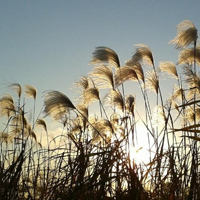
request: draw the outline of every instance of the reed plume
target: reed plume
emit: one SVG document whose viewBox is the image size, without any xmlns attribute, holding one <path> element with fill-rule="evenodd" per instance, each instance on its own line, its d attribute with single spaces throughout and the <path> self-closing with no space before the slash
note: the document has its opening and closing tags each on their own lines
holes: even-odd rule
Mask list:
<svg viewBox="0 0 200 200">
<path fill-rule="evenodd" d="M 141 65 L 140 62 L 133 63 L 131 60 L 127 60 L 125 63 L 126 65 L 134 69 L 136 73 L 138 80 L 141 80 L 143 83 L 145 78 L 144 77 L 144 73 Z"/>
<path fill-rule="evenodd" d="M 36 126 L 41 127 L 45 130 L 46 133 L 47 131 L 47 125 L 44 119 L 37 119 L 36 124 Z"/>
<path fill-rule="evenodd" d="M 0 110 L 1 116 L 5 116 L 5 115 L 9 118 L 10 116 L 15 114 L 16 110 L 15 108 L 14 101 L 11 95 L 7 94 L 8 95 L 4 95 L 0 100 Z"/>
<path fill-rule="evenodd" d="M 192 22 L 188 20 L 185 20 L 181 22 L 177 25 L 177 36 L 169 42 L 176 45 L 174 46 L 178 49 L 181 49 L 187 47 L 189 44 L 196 43 L 198 36 L 198 32 L 195 26 Z"/>
<path fill-rule="evenodd" d="M 115 87 L 113 75 L 113 73 L 110 67 L 108 66 L 103 65 L 99 65 L 99 66 L 94 67 L 93 71 L 88 74 L 92 77 L 93 81 L 94 79 L 95 85 L 99 88 L 103 88 L 103 89 L 105 88 L 114 89 Z"/>
<path fill-rule="evenodd" d="M 135 71 L 132 67 L 126 66 L 122 66 L 124 67 L 121 67 L 117 69 L 114 77 L 116 86 L 117 87 L 122 84 L 126 81 L 130 80 L 133 81 L 137 81 L 138 79 L 138 77 Z"/>
<path fill-rule="evenodd" d="M 25 92 L 27 97 L 30 98 L 36 99 L 37 93 L 37 92 L 36 88 L 30 85 L 25 85 Z"/>
<path fill-rule="evenodd" d="M 123 112 L 124 106 L 124 100 L 122 94 L 121 95 L 120 91 L 112 90 L 110 90 L 108 94 L 105 96 L 104 101 L 105 105 L 109 107 L 112 106 L 120 112 Z"/>
<path fill-rule="evenodd" d="M 103 119 L 96 119 L 98 120 L 93 119 L 91 123 L 95 129 L 94 128 L 90 129 L 92 130 L 92 138 L 93 142 L 98 142 L 102 140 L 102 136 L 109 144 L 112 136 L 113 131 L 114 133 L 112 125 L 109 120 Z M 101 138 L 100 136 L 101 134 Z"/>
<path fill-rule="evenodd" d="M 141 44 L 137 44 L 133 46 L 136 46 L 136 51 L 132 57 L 132 59 L 128 61 L 129 66 L 130 65 L 134 65 L 139 62 L 143 62 L 142 61 L 147 64 L 151 66 L 154 66 L 154 62 L 153 55 L 150 49 L 147 45 Z"/>
<path fill-rule="evenodd" d="M 151 90 L 152 91 L 153 91 L 157 94 L 158 94 L 159 82 L 158 78 L 154 71 L 151 71 L 147 72 L 146 84 L 147 88 Z"/>
<path fill-rule="evenodd" d="M 57 91 L 48 91 L 45 96 L 44 105 L 45 107 L 43 112 L 44 112 L 46 116 L 52 116 L 55 120 L 59 120 L 60 119 L 71 109 L 75 109 L 75 107 L 68 97 L 62 93 Z"/>
<path fill-rule="evenodd" d="M 159 65 L 160 70 L 166 72 L 171 75 L 173 75 L 171 76 L 175 78 L 178 79 L 178 75 L 175 64 L 173 62 L 169 61 L 164 61 L 166 62 L 160 62 Z"/>
<path fill-rule="evenodd" d="M 184 49 L 179 53 L 178 62 L 179 65 L 187 64 L 190 65 L 194 64 L 194 55 L 195 57 L 195 61 L 200 67 L 200 47 L 198 44 L 195 49 L 193 48 L 188 48 Z"/>
<path fill-rule="evenodd" d="M 14 83 L 10 85 L 9 84 L 9 88 L 13 90 L 15 93 L 16 91 L 16 93 L 20 99 L 22 93 L 22 89 L 21 85 L 17 83 Z"/>
<path fill-rule="evenodd" d="M 120 66 L 119 58 L 118 57 L 117 53 L 113 50 L 107 47 L 103 47 L 104 46 L 100 47 L 96 47 L 95 51 L 93 53 L 93 57 L 91 62 L 89 63 L 91 64 L 95 64 L 93 65 L 100 64 L 106 64 L 111 66 L 115 68 L 119 68 Z"/>
<path fill-rule="evenodd" d="M 89 88 L 90 86 L 89 82 L 88 77 L 84 76 L 82 76 L 79 81 L 74 83 L 75 86 L 78 87 L 79 87 L 84 90 Z"/>
<path fill-rule="evenodd" d="M 193 72 L 192 68 L 189 66 L 185 66 L 184 65 L 183 70 L 185 77 L 185 81 L 187 84 L 189 89 L 188 94 L 189 95 L 188 98 L 194 98 L 192 97 L 194 94 L 199 95 L 200 93 L 200 75 L 197 74 Z"/>
<path fill-rule="evenodd" d="M 88 105 L 95 102 L 96 101 L 100 99 L 99 95 L 99 91 L 98 88 L 94 87 L 95 88 L 89 88 L 84 90 L 83 93 L 82 98 L 83 96 L 83 100 L 82 100 L 84 105 Z"/>
<path fill-rule="evenodd" d="M 131 95 L 127 95 L 125 99 L 125 105 L 127 113 L 131 113 L 134 117 L 135 103 L 135 97 Z"/>
</svg>

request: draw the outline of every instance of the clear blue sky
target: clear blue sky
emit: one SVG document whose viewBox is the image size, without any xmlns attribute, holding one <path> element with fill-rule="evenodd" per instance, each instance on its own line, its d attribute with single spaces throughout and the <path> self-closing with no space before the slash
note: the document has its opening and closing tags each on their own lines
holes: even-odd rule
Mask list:
<svg viewBox="0 0 200 200">
<path fill-rule="evenodd" d="M 176 36 L 176 25 L 180 22 L 187 19 L 192 21 L 200 31 L 200 1 L 196 0 L 189 1 L 179 0 L 92 0 L 0 0 L 0 94 L 7 92 L 4 84 L 14 83 L 18 83 L 22 85 L 29 84 L 35 86 L 38 90 L 38 100 L 42 102 L 42 92 L 51 89 L 62 91 L 70 97 L 72 95 L 69 89 L 73 82 L 77 81 L 80 76 L 85 75 L 93 68 L 87 65 L 91 58 L 93 50 L 98 46 L 108 46 L 117 52 L 120 58 L 121 64 L 123 64 L 125 60 L 130 59 L 134 51 L 133 44 L 143 43 L 149 46 L 153 53 L 157 65 L 159 61 L 166 61 L 171 60 L 176 62 L 178 52 L 175 49 L 173 45 L 167 43 Z"/>
</svg>

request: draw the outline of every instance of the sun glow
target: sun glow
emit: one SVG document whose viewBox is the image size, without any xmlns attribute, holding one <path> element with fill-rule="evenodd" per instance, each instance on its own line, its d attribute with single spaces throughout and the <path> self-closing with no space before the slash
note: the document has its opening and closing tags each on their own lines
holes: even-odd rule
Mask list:
<svg viewBox="0 0 200 200">
<path fill-rule="evenodd" d="M 149 145 L 149 141 L 152 142 L 151 139 L 152 138 L 148 138 L 147 131 L 145 127 L 138 123 L 137 130 L 137 135 L 138 136 L 134 137 L 138 139 L 135 139 L 135 144 L 130 146 L 130 157 L 131 161 L 134 161 L 134 163 L 139 164 L 145 163 L 146 164 L 150 162 L 150 154 Z"/>
<path fill-rule="evenodd" d="M 136 164 L 140 164 L 144 163 L 147 164 L 150 160 L 149 155 L 150 157 L 149 152 L 146 148 L 141 146 L 142 147 L 137 148 L 133 147 L 130 148 L 130 160 Z"/>
</svg>

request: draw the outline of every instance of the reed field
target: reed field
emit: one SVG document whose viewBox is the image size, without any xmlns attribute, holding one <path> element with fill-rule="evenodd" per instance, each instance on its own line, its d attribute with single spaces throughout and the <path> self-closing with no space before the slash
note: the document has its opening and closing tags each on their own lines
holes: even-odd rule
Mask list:
<svg viewBox="0 0 200 200">
<path fill-rule="evenodd" d="M 136 44 L 133 55 L 122 65 L 116 52 L 108 47 L 101 46 L 94 49 L 90 64 L 93 68 L 89 74 L 81 77 L 73 85 L 73 90 L 77 92 L 77 99 L 71 100 L 66 94 L 51 90 L 44 92 L 44 103 L 41 112 L 37 115 L 37 89 L 30 85 L 22 86 L 18 83 L 13 83 L 8 86 L 8 93 L 0 97 L 0 113 L 4 126 L 0 133 L 0 199 L 5 200 L 99 200 L 180 200 L 200 200 L 200 169 L 199 165 L 200 117 L 200 76 L 199 72 L 200 60 L 200 47 L 198 43 L 198 32 L 192 21 L 184 20 L 177 25 L 177 35 L 169 43 L 177 49 L 177 64 L 170 61 L 161 61 L 155 66 L 154 56 L 149 47 L 143 44 Z M 52 123 L 57 124 L 61 131 L 52 133 L 49 127 Z M 146 140 L 146 146 L 139 146 L 141 140 Z M 140 160 L 136 159 L 136 154 L 140 155 Z M 145 153 L 139 154 L 143 149 Z"/>
</svg>

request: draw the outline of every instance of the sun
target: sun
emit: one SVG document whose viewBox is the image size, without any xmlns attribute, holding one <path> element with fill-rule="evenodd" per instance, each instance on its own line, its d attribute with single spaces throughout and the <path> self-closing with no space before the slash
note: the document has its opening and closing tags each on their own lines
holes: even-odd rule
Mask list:
<svg viewBox="0 0 200 200">
<path fill-rule="evenodd" d="M 137 140 L 134 145 L 131 145 L 130 150 L 130 160 L 137 164 L 141 164 L 144 163 L 146 164 L 150 162 L 150 155 L 149 144 L 149 140 L 147 136 L 146 129 L 144 127 L 140 126 L 137 127 L 138 132 L 137 136 Z"/>
<path fill-rule="evenodd" d="M 134 162 L 134 163 L 139 165 L 140 164 L 144 163 L 146 164 L 150 162 L 150 157 L 148 149 L 145 149 L 145 147 L 142 147 L 142 146 L 138 148 L 132 147 L 130 149 L 130 160 Z"/>
</svg>

